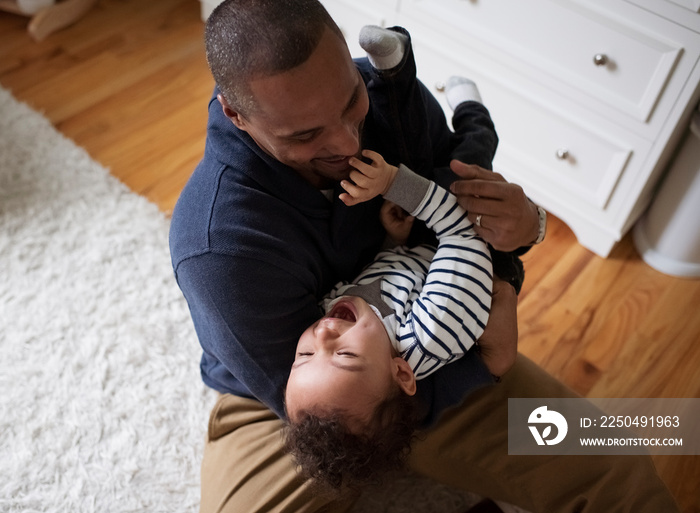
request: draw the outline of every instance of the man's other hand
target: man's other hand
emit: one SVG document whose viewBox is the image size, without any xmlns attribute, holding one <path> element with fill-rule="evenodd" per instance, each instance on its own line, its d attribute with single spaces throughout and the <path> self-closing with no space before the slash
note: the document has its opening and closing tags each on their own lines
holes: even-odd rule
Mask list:
<svg viewBox="0 0 700 513">
<path fill-rule="evenodd" d="M 475 225 L 476 232 L 496 249 L 502 251 L 512 251 L 520 247 L 532 244 L 538 236 L 539 222 L 537 207 L 529 200 L 520 186 L 506 181 L 502 175 L 474 165 L 470 165 L 454 160 L 450 164 L 451 170 L 459 177 L 451 186 L 451 192 L 457 196 L 459 204 L 468 212 L 468 217 Z"/>
</svg>

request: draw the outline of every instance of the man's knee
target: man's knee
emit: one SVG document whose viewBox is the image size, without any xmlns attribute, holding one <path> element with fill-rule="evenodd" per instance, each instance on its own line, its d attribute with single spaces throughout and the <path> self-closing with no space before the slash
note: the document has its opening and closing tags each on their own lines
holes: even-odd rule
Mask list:
<svg viewBox="0 0 700 513">
<path fill-rule="evenodd" d="M 259 402 L 230 395 L 222 395 L 214 406 L 210 417 L 208 439 L 205 447 L 201 473 L 201 513 L 225 512 L 268 513 L 299 513 L 342 512 L 347 511 L 352 503 L 341 502 L 316 494 L 309 483 L 300 478 L 290 456 L 284 451 L 281 432 L 283 422 Z"/>
</svg>

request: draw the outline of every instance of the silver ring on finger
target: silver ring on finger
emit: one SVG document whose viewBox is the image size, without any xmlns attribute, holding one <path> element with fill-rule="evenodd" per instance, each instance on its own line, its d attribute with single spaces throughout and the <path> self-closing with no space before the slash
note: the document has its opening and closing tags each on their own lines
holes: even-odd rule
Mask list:
<svg viewBox="0 0 700 513">
<path fill-rule="evenodd" d="M 481 227 L 482 214 L 478 214 L 475 221 L 475 225 L 478 227 Z"/>
</svg>

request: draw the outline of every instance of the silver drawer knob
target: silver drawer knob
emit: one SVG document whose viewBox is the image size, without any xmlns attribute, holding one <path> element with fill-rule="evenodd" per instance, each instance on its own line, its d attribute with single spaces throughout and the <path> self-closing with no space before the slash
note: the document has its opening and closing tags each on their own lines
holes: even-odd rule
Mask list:
<svg viewBox="0 0 700 513">
<path fill-rule="evenodd" d="M 604 54 L 597 54 L 593 56 L 593 61 L 596 66 L 605 66 L 608 62 L 608 57 Z"/>
<path fill-rule="evenodd" d="M 569 155 L 569 151 L 567 149 L 561 148 L 556 151 L 556 155 L 557 159 L 561 160 L 565 160 L 568 159 Z"/>
<path fill-rule="evenodd" d="M 443 82 L 438 82 L 435 84 L 435 88 L 439 93 L 445 92 L 446 88 L 446 84 Z"/>
</svg>

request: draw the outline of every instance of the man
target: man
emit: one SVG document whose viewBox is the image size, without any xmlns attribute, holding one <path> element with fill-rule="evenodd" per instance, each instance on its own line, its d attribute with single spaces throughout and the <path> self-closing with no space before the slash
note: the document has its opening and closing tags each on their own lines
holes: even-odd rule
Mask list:
<svg viewBox="0 0 700 513">
<path fill-rule="evenodd" d="M 351 278 L 375 255 L 385 235 L 379 221 L 380 199 L 348 208 L 338 199 L 339 181 L 349 176 L 348 159 L 367 147 L 444 184 L 459 177 L 452 188 L 484 239 L 497 249 L 510 251 L 539 240 L 538 210 L 517 187 L 488 170 L 497 140 L 484 108 L 474 132 L 450 133 L 438 104 L 424 88 L 392 98 L 366 60 L 353 63 L 339 29 L 315 0 L 229 0 L 217 8 L 207 23 L 207 58 L 219 88 L 211 102 L 206 154 L 183 192 L 172 218 L 171 249 L 176 278 L 188 302 L 203 351 L 201 367 L 204 382 L 222 394 L 212 412 L 202 468 L 202 511 L 262 512 L 347 511 L 353 500 L 319 496 L 297 475 L 289 456 L 282 451 L 283 393 L 298 336 L 320 315 L 317 302 L 338 280 Z M 471 353 L 425 380 L 419 392 L 426 406 L 424 440 L 416 444 L 409 464 L 417 471 L 444 482 L 539 511 L 673 511 L 673 503 L 648 460 L 507 457 L 507 397 L 547 397 L 572 395 L 566 388 L 521 356 L 499 384 L 491 387 L 491 377 L 477 354 Z M 514 288 L 504 283 L 494 291 L 491 319 L 480 342 L 486 351 L 489 337 L 516 337 Z M 413 111 L 396 107 L 418 96 L 426 105 L 416 120 Z M 449 162 L 456 155 L 464 162 Z"/>
</svg>

